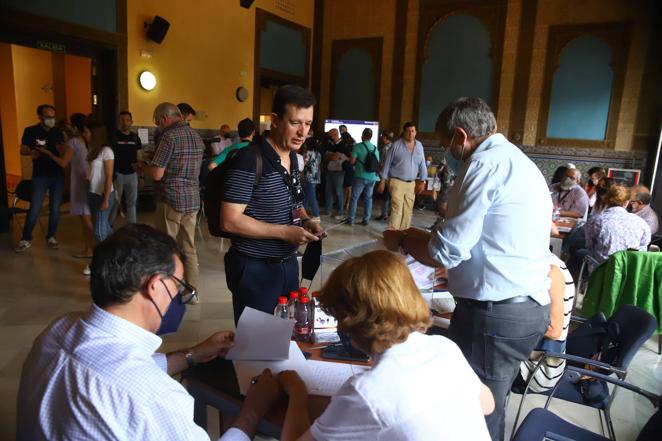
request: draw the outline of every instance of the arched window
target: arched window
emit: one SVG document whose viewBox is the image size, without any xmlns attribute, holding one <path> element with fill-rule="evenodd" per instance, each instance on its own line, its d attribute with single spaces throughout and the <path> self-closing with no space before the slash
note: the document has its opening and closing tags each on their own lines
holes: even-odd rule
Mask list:
<svg viewBox="0 0 662 441">
<path fill-rule="evenodd" d="M 331 95 L 331 116 L 340 119 L 367 120 L 377 120 L 379 116 L 379 92 L 381 72 L 381 60 L 382 38 L 368 38 L 364 39 L 334 40 L 332 51 L 333 57 Z"/>
<path fill-rule="evenodd" d="M 429 35 L 425 54 L 426 56 L 422 67 L 419 97 L 419 131 L 433 132 L 438 114 L 453 99 L 463 96 L 479 96 L 490 104 L 492 98 L 493 68 L 490 33 L 482 21 L 474 16 L 466 14 L 457 14 L 449 16 L 433 27 Z"/>
<path fill-rule="evenodd" d="M 605 140 L 614 78 L 612 66 L 613 56 L 612 50 L 608 43 L 596 36 L 583 36 L 570 41 L 560 54 L 558 67 L 552 77 L 550 105 L 547 127 L 547 138 L 591 140 Z"/>
<path fill-rule="evenodd" d="M 604 23 L 550 26 L 541 106 L 538 118 L 536 144 L 543 145 L 578 147 L 598 147 L 613 148 L 616 137 L 616 132 L 632 30 L 631 22 Z"/>
</svg>

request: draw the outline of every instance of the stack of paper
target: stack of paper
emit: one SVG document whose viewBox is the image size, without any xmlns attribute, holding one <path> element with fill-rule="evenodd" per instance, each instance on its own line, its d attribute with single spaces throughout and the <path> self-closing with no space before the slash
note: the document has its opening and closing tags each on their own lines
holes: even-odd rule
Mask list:
<svg viewBox="0 0 662 441">
<path fill-rule="evenodd" d="M 258 376 L 265 369 L 270 369 L 273 375 L 285 370 L 293 370 L 297 372 L 307 386 L 309 393 L 314 395 L 331 396 L 354 374 L 365 371 L 368 367 L 347 364 L 319 361 L 307 361 L 296 343 L 290 340 L 293 323 L 247 307 L 240 317 L 235 335 L 235 344 L 225 358 L 233 360 L 240 392 L 245 395 L 250 387 L 252 379 Z"/>
</svg>

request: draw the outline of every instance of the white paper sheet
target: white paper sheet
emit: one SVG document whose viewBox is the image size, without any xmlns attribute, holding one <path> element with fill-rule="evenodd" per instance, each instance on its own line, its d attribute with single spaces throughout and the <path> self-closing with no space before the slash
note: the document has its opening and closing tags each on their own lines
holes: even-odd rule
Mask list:
<svg viewBox="0 0 662 441">
<path fill-rule="evenodd" d="M 234 346 L 229 350 L 225 358 L 231 360 L 239 360 L 243 361 L 254 360 L 284 360 L 288 358 L 289 345 L 294 325 L 293 321 L 279 318 L 246 306 L 240 317 L 235 334 Z"/>
<path fill-rule="evenodd" d="M 143 128 L 139 128 L 138 131 L 138 135 L 143 146 L 143 147 L 148 145 L 149 141 L 148 133 L 148 129 Z"/>
<path fill-rule="evenodd" d="M 274 375 L 285 370 L 296 370 L 301 376 L 306 375 L 307 367 L 305 358 L 295 341 L 289 341 L 288 359 L 277 361 L 233 361 L 239 387 L 244 396 L 250 387 L 250 383 L 252 379 L 262 373 L 263 370 L 269 368 Z"/>
<path fill-rule="evenodd" d="M 351 375 L 370 369 L 366 366 L 320 361 L 306 360 L 295 342 L 290 342 L 289 359 L 280 361 L 233 361 L 240 391 L 245 396 L 250 386 L 250 381 L 268 367 L 274 375 L 285 370 L 293 370 L 297 372 L 305 383 L 310 394 L 324 396 L 333 396 Z"/>
</svg>

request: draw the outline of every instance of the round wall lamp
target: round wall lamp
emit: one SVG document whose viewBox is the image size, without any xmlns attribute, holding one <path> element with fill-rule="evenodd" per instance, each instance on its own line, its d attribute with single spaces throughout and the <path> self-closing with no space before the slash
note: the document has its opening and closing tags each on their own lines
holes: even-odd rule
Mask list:
<svg viewBox="0 0 662 441">
<path fill-rule="evenodd" d="M 155 75 L 151 72 L 146 70 L 139 73 L 139 84 L 144 90 L 149 91 L 153 90 L 156 86 L 157 82 Z"/>
<path fill-rule="evenodd" d="M 241 86 L 236 89 L 236 99 L 240 102 L 244 102 L 248 99 L 248 95 L 249 95 L 248 91 L 245 87 Z"/>
</svg>

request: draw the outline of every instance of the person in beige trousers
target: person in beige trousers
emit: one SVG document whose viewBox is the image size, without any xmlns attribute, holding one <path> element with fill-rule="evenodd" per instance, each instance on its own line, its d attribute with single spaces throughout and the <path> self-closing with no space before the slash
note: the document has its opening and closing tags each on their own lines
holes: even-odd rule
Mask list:
<svg viewBox="0 0 662 441">
<path fill-rule="evenodd" d="M 419 186 L 423 186 L 427 177 L 427 171 L 423 146 L 416 138 L 416 126 L 410 122 L 404 123 L 402 137 L 394 143 L 388 152 L 384 162 L 381 174 L 381 180 L 377 189 L 378 193 L 383 193 L 387 182 L 389 191 L 391 195 L 391 207 L 389 219 L 389 229 L 402 230 L 410 227 L 412 217 L 416 188 L 416 180 L 420 179 Z"/>
</svg>

